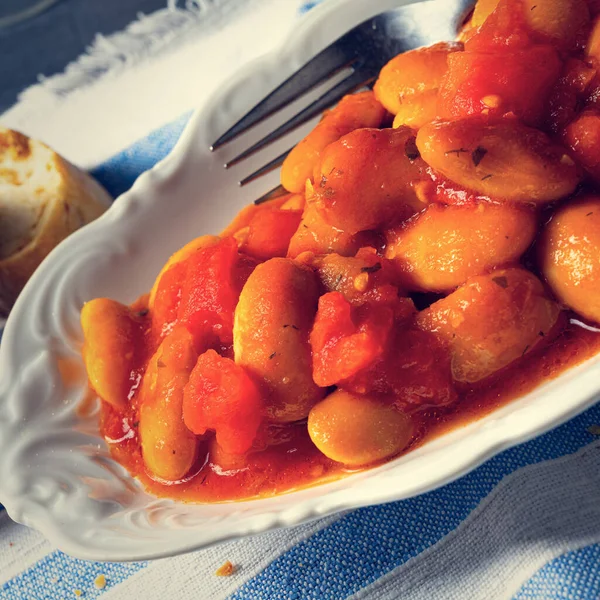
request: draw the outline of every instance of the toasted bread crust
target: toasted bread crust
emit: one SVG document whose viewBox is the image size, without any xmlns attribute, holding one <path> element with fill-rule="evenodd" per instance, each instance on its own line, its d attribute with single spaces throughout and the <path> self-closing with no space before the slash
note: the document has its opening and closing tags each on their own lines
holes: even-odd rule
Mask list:
<svg viewBox="0 0 600 600">
<path fill-rule="evenodd" d="M 71 233 L 100 216 L 109 206 L 111 199 L 107 192 L 91 177 L 40 143 L 32 141 L 18 132 L 0 128 L 0 173 L 3 184 L 0 194 L 0 204 L 18 201 L 23 197 L 23 189 L 28 194 L 27 199 L 35 198 L 37 219 L 28 232 L 23 232 L 21 241 L 11 254 L 0 259 L 0 316 L 6 316 L 20 292 L 35 270 L 52 249 Z M 35 187 L 25 180 L 16 169 L 10 167 L 21 161 L 30 161 L 27 173 L 35 171 L 36 181 Z M 36 148 L 45 150 L 43 160 L 36 159 Z M 40 185 L 40 176 L 43 180 L 47 175 L 47 185 Z M 10 228 L 10 222 L 4 224 L 4 229 Z M 10 198 L 12 189 L 15 195 Z"/>
</svg>

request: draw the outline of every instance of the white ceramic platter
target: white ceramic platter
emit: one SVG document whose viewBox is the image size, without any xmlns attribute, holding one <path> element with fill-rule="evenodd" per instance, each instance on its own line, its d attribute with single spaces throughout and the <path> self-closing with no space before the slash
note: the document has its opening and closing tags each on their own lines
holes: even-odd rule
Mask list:
<svg viewBox="0 0 600 600">
<path fill-rule="evenodd" d="M 221 166 L 235 147 L 214 155 L 208 149 L 210 143 L 253 104 L 336 37 L 367 18 L 401 4 L 398 0 L 331 0 L 310 12 L 283 48 L 247 68 L 231 85 L 195 114 L 173 153 L 139 180 L 102 218 L 69 238 L 54 251 L 32 278 L 11 313 L 0 348 L 0 499 L 13 519 L 40 530 L 55 546 L 77 557 L 95 560 L 135 560 L 173 555 L 278 527 L 291 526 L 338 511 L 407 498 L 435 488 L 456 479 L 500 451 L 538 435 L 589 408 L 600 389 L 600 359 L 594 359 L 485 418 L 442 437 L 397 460 L 343 480 L 268 499 L 213 505 L 188 505 L 150 496 L 112 459 L 97 429 L 97 409 L 83 414 L 87 387 L 82 367 L 76 380 L 62 380 L 58 364 L 66 359 L 81 367 L 79 312 L 84 302 L 103 295 L 128 303 L 149 289 L 164 260 L 175 250 L 199 234 L 219 231 L 242 206 L 260 195 L 274 179 L 239 190 L 236 183 L 239 173 L 226 173 Z M 247 144 L 274 126 L 268 122 L 245 138 Z M 285 139 L 273 151 L 273 157 L 291 143 Z M 445 19 L 439 9 L 432 18 Z"/>
</svg>

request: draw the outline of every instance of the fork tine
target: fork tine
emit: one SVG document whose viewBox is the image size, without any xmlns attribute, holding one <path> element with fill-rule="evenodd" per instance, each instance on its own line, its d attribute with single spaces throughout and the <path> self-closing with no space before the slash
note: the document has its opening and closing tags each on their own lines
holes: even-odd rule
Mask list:
<svg viewBox="0 0 600 600">
<path fill-rule="evenodd" d="M 355 59 L 349 59 L 339 46 L 333 45 L 323 50 L 279 86 L 228 130 L 211 146 L 211 150 L 215 150 L 271 115 L 295 99 L 303 95 L 338 72 L 346 67 L 351 66 Z"/>
<path fill-rule="evenodd" d="M 280 197 L 288 193 L 282 185 L 279 185 L 267 192 L 253 202 L 256 206 L 273 199 Z"/>
<path fill-rule="evenodd" d="M 283 153 L 266 164 L 262 167 L 246 177 L 239 181 L 239 185 L 243 187 L 249 183 L 257 179 L 263 175 L 273 170 L 282 164 L 289 153 L 291 152 L 292 148 Z"/>
<path fill-rule="evenodd" d="M 225 164 L 225 169 L 231 167 L 270 144 L 315 116 L 338 101 L 344 96 L 363 86 L 368 85 L 374 78 L 373 76 L 365 77 L 365 75 L 359 71 L 355 71 L 345 79 L 293 117 L 262 139 L 240 154 Z"/>
</svg>

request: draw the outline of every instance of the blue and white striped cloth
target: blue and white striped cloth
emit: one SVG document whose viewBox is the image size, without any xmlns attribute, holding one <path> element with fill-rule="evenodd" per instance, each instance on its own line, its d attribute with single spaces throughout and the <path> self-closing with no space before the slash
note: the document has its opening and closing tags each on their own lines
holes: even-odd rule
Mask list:
<svg viewBox="0 0 600 600">
<path fill-rule="evenodd" d="M 55 549 L 36 532 L 12 522 L 6 514 L 0 511 L 0 600 L 47 600 L 81 598 L 165 600 L 196 599 L 276 600 L 409 599 L 445 600 L 546 599 L 598 600 L 600 596 L 600 440 L 591 433 L 600 422 L 600 403 L 556 430 L 497 456 L 465 477 L 441 489 L 413 499 L 339 515 L 293 529 L 277 531 L 171 559 L 126 564 L 86 562 L 68 557 Z M 138 175 L 169 153 L 190 116 L 186 114 L 95 168 L 93 173 L 115 197 L 129 188 Z M 215 570 L 229 559 L 237 568 L 232 577 L 216 578 Z M 106 579 L 106 587 L 98 590 L 93 582 L 101 573 Z"/>
</svg>

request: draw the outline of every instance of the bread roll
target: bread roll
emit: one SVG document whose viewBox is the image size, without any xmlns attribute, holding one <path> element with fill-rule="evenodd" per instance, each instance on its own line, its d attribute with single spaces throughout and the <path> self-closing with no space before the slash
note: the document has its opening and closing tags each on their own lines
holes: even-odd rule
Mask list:
<svg viewBox="0 0 600 600">
<path fill-rule="evenodd" d="M 47 254 L 61 241 L 71 233 L 101 215 L 109 206 L 111 199 L 107 192 L 91 177 L 78 169 L 40 142 L 31 140 L 17 132 L 0 127 L 0 317 L 6 316 L 24 285 Z"/>
</svg>

